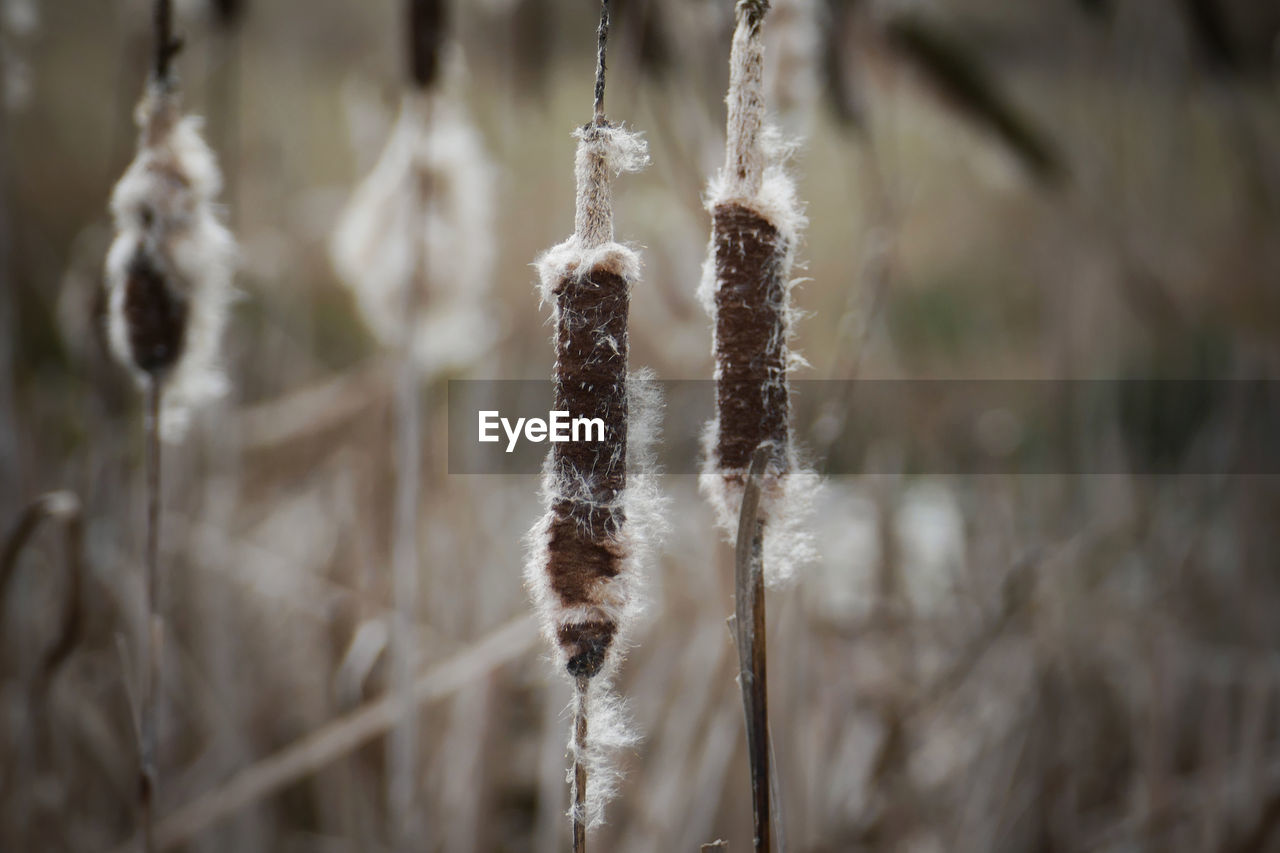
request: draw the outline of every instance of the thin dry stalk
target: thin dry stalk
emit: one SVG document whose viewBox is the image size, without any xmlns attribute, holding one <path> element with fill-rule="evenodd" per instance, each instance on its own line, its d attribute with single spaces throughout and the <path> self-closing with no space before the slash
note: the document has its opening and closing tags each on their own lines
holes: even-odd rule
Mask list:
<svg viewBox="0 0 1280 853">
<path fill-rule="evenodd" d="M 152 828 L 155 792 L 158 780 L 157 763 L 157 698 L 161 670 L 159 659 L 162 653 L 163 623 L 158 604 L 159 578 L 158 547 L 159 539 L 161 472 L 160 413 L 162 390 L 159 380 L 153 380 L 147 391 L 147 410 L 145 418 L 146 452 L 146 520 L 144 615 L 146 620 L 141 659 L 139 725 L 140 771 L 138 797 L 144 852 L 155 851 Z"/>
<path fill-rule="evenodd" d="M 64 490 L 43 495 L 26 507 L 5 537 L 4 546 L 0 553 L 0 601 L 16 568 L 18 559 L 45 520 L 61 520 L 65 526 L 65 566 L 69 586 L 55 643 L 45 656 L 40 674 L 41 690 L 78 641 L 82 603 L 83 573 L 83 516 L 80 501 L 75 494 Z"/>
<path fill-rule="evenodd" d="M 171 0 L 155 0 L 153 7 L 153 28 L 155 36 L 154 45 L 153 68 L 154 80 L 162 85 L 166 85 L 172 80 L 171 69 L 172 60 L 181 50 L 183 45 L 182 40 L 174 37 L 172 31 L 173 18 Z"/>
<path fill-rule="evenodd" d="M 400 345 L 396 405 L 396 452 L 397 472 L 393 545 L 393 589 L 395 616 L 391 647 L 395 686 L 407 702 L 412 686 L 412 674 L 416 668 L 411 627 L 417 616 L 419 554 L 417 527 L 421 504 L 420 473 L 421 468 L 422 410 L 421 375 L 414 355 L 417 324 L 405 321 Z M 407 713 L 387 740 L 388 798 L 394 840 L 397 848 L 409 850 L 419 845 L 422 827 L 414 812 L 418 750 L 416 714 Z M 444 20 L 444 0 L 409 0 L 406 10 L 411 84 L 425 92 L 437 81 Z M 419 317 L 427 270 L 427 257 L 422 238 L 427 223 L 426 208 L 430 194 L 429 176 L 421 172 L 413 183 L 413 198 L 405 238 L 414 249 L 411 277 L 404 282 L 403 309 L 405 318 Z"/>
<path fill-rule="evenodd" d="M 588 719 L 587 705 L 588 679 L 581 676 L 577 679 L 574 726 L 574 747 L 575 759 L 574 763 L 573 844 L 574 853 L 586 853 L 586 789 L 588 773 L 584 759 L 587 747 Z"/>
<path fill-rule="evenodd" d="M 597 32 L 597 64 L 593 106 L 594 118 L 594 123 L 598 125 L 605 121 L 604 97 L 605 93 L 606 52 L 610 24 L 609 9 L 609 0 L 602 0 L 601 15 Z"/>
<path fill-rule="evenodd" d="M 169 850 L 189 841 L 210 826 L 318 772 L 336 760 L 389 731 L 407 714 L 416 713 L 421 706 L 444 698 L 525 654 L 538 636 L 532 619 L 520 616 L 417 676 L 407 697 L 395 691 L 330 722 L 275 753 L 248 766 L 221 785 L 181 807 L 160 822 L 155 832 L 156 850 Z M 138 842 L 132 839 L 114 849 L 113 853 L 129 853 Z"/>
<path fill-rule="evenodd" d="M 759 516 L 761 482 L 772 451 L 770 443 L 760 443 L 753 455 L 744 489 L 735 554 L 735 633 L 739 658 L 739 676 L 744 706 L 752 792 L 754 848 L 759 853 L 768 853 L 771 849 L 771 750 L 768 725 L 765 596 L 762 559 L 764 522 Z"/>
<path fill-rule="evenodd" d="M 393 589 L 395 618 L 391 647 L 396 688 L 404 695 L 410 690 L 414 668 L 411 626 L 415 622 L 418 591 L 419 552 L 417 526 L 421 502 L 420 483 L 422 426 L 420 375 L 413 354 L 414 324 L 407 322 L 400 353 L 396 400 L 396 457 L 397 469 L 393 547 Z M 413 810 L 417 756 L 417 729 L 415 716 L 407 713 L 388 740 L 388 795 L 394 835 L 399 845 L 408 848 L 413 842 Z M 420 288 L 416 279 L 424 275 L 424 252 L 418 251 L 414 279 L 405 288 L 405 317 L 417 316 Z M 425 217 L 418 215 L 409 218 L 412 224 L 411 243 L 416 246 L 421 242 L 414 237 L 425 223 Z M 421 213 L 421 203 L 415 212 Z"/>
</svg>

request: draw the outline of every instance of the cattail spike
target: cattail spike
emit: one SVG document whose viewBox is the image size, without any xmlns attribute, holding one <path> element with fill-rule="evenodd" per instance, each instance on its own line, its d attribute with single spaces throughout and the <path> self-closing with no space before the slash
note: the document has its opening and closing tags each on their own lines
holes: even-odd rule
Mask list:
<svg viewBox="0 0 1280 853">
<path fill-rule="evenodd" d="M 720 426 L 716 455 L 723 472 L 737 484 L 741 484 L 756 448 L 763 442 L 772 442 L 771 471 L 781 474 L 788 466 L 786 451 L 789 441 L 789 391 L 787 382 L 788 282 L 786 278 L 788 248 L 785 239 L 769 220 L 744 205 L 724 202 L 713 209 L 715 265 L 720 272 L 720 283 L 715 294 L 716 322 L 715 356 L 718 369 L 717 398 Z"/>
<path fill-rule="evenodd" d="M 172 274 L 158 253 L 144 243 L 138 246 L 128 267 L 124 291 L 123 311 L 131 357 L 139 369 L 152 375 L 154 382 L 177 362 L 181 354 L 185 336 L 188 310 L 186 298 L 180 288 L 174 286 Z"/>
<path fill-rule="evenodd" d="M 739 0 L 732 48 L 725 166 L 707 193 L 713 229 L 699 297 L 713 319 L 717 387 L 716 416 L 704 436 L 705 465 L 699 483 L 716 509 L 718 523 L 734 539 L 747 474 L 754 451 L 765 442 L 771 449 L 762 491 L 761 522 L 767 532 L 763 546 L 766 575 L 774 585 L 788 577 L 795 566 L 808 560 L 811 550 L 801 524 L 818 478 L 798 463 L 790 428 L 790 392 L 787 375 L 799 358 L 788 350 L 794 316 L 791 306 L 792 266 L 804 219 L 795 198 L 794 183 L 783 167 L 783 152 L 765 118 L 762 26 L 769 4 L 763 0 Z"/>
<path fill-rule="evenodd" d="M 638 574 L 657 521 L 646 447 L 653 405 L 628 375 L 628 319 L 631 288 L 639 278 L 640 264 L 636 252 L 614 241 L 611 191 L 616 175 L 640 169 L 648 162 L 644 141 L 603 118 L 604 53 L 608 28 L 608 5 L 604 2 L 599 33 L 595 120 L 577 130 L 575 234 L 544 254 L 538 261 L 543 302 L 551 305 L 555 330 L 554 410 L 603 422 L 604 431 L 594 439 L 553 444 L 544 467 L 543 490 L 547 511 L 531 532 L 526 577 L 548 640 L 575 687 L 575 723 L 570 745 L 575 765 L 570 775 L 575 851 L 584 849 L 586 828 L 598 820 L 615 776 L 605 746 L 620 745 L 626 728 L 610 721 L 618 715 L 609 683 L 638 605 Z"/>
<path fill-rule="evenodd" d="M 164 384 L 162 430 L 168 440 L 181 436 L 188 410 L 222 394 L 226 387 L 218 365 L 222 333 L 231 297 L 236 251 L 234 239 L 221 221 L 216 199 L 221 187 L 221 175 L 211 150 L 200 136 L 198 119 L 181 116 L 176 90 L 154 81 L 136 112 L 141 131 L 137 156 L 116 185 L 110 202 L 117 232 L 106 260 L 108 330 L 113 352 L 145 391 L 153 383 Z"/>
</svg>

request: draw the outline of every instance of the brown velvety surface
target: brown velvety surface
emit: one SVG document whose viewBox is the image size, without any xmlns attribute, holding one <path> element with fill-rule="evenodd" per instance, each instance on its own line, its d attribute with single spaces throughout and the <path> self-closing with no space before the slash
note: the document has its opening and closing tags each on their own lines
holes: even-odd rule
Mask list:
<svg viewBox="0 0 1280 853">
<path fill-rule="evenodd" d="M 625 278 L 598 267 L 585 276 L 566 275 L 556 291 L 559 319 L 556 336 L 555 409 L 569 412 L 571 417 L 601 418 L 606 425 L 603 442 L 566 442 L 552 445 L 552 463 L 559 499 L 554 503 L 549 546 L 549 569 L 553 591 L 565 606 L 590 604 L 596 601 L 596 585 L 618 575 L 623 555 L 616 539 L 625 517 L 616 504 L 626 484 L 627 401 L 626 385 L 629 294 Z M 572 626 L 562 630 L 561 641 L 570 657 L 570 668 L 577 675 L 592 675 L 599 670 L 616 626 L 603 622 L 597 627 Z"/>
<path fill-rule="evenodd" d="M 170 368 L 180 356 L 184 341 L 187 311 L 186 300 L 170 287 L 163 272 L 149 253 L 139 246 L 130 264 L 125 289 L 123 310 L 132 359 L 141 370 L 154 374 Z"/>
<path fill-rule="evenodd" d="M 762 441 L 772 440 L 779 449 L 786 446 L 788 434 L 788 392 L 786 384 L 786 352 L 783 316 L 785 284 L 781 267 L 784 251 L 777 229 L 758 214 L 736 203 L 717 204 L 714 213 L 715 260 L 718 285 L 716 293 L 716 358 L 720 373 L 716 391 L 720 427 L 716 452 L 721 469 L 729 471 L 748 468 L 753 451 Z"/>
<path fill-rule="evenodd" d="M 611 621 L 600 620 L 565 626 L 559 629 L 557 639 L 568 655 L 567 670 L 574 677 L 591 677 L 597 674 L 601 668 L 616 631 L 616 624 Z"/>
</svg>

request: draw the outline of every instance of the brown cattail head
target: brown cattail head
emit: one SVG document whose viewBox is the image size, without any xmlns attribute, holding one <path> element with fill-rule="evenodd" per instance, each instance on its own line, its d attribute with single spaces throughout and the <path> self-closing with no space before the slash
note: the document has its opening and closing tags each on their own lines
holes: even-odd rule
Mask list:
<svg viewBox="0 0 1280 853">
<path fill-rule="evenodd" d="M 704 438 L 705 466 L 699 483 L 717 510 L 718 521 L 731 538 L 736 537 L 736 523 L 751 457 L 763 442 L 773 451 L 763 484 L 760 516 L 769 532 L 765 544 L 765 570 L 775 584 L 808 556 L 807 542 L 796 524 L 814 489 L 815 477 L 798 464 L 790 430 L 789 372 L 800 359 L 789 351 L 794 311 L 791 307 L 792 263 L 804 220 L 794 196 L 794 184 L 783 169 L 780 147 L 764 118 L 762 24 L 769 4 L 763 0 L 739 0 L 732 50 L 725 166 L 710 188 L 708 205 L 714 224 L 700 295 L 714 322 L 713 339 L 717 386 L 716 416 Z"/>
<path fill-rule="evenodd" d="M 118 360 L 133 373 L 140 385 L 160 384 L 165 392 L 161 431 L 170 439 L 180 436 L 189 410 L 226 390 L 218 364 L 218 353 L 229 301 L 236 250 L 233 238 L 220 220 L 215 200 L 222 182 L 215 158 L 199 134 L 199 120 L 180 115 L 176 91 L 168 81 L 154 81 L 136 113 L 141 130 L 137 155 L 113 191 L 111 206 L 117 232 L 106 259 L 107 325 L 112 349 Z"/>
<path fill-rule="evenodd" d="M 604 121 L 580 128 L 576 167 L 578 188 L 574 235 L 539 259 L 543 299 L 552 305 L 555 330 L 554 408 L 576 417 L 599 418 L 604 424 L 603 440 L 553 444 L 543 481 L 549 512 L 535 531 L 535 549 L 529 569 L 529 581 L 537 596 L 549 637 L 558 647 L 567 670 L 574 676 L 594 677 L 605 669 L 631 598 L 626 506 L 629 431 L 628 324 L 630 289 L 639 274 L 639 259 L 631 250 L 612 241 L 611 184 L 616 174 L 640 168 L 646 159 L 643 143 L 633 135 Z"/>
<path fill-rule="evenodd" d="M 131 359 L 138 369 L 152 376 L 154 382 L 178 361 L 183 348 L 188 314 L 187 300 L 182 288 L 175 286 L 173 275 L 160 254 L 143 242 L 137 246 L 127 269 L 122 308 Z"/>
<path fill-rule="evenodd" d="M 440 71 L 442 47 L 444 43 L 447 17 L 446 0 L 408 0 L 408 23 L 410 74 L 414 85 L 422 89 L 431 88 L 436 81 Z"/>
</svg>

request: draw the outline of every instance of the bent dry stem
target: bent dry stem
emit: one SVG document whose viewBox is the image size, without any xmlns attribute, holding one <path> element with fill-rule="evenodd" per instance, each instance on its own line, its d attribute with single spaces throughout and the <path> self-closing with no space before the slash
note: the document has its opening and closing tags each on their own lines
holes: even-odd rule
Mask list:
<svg viewBox="0 0 1280 853">
<path fill-rule="evenodd" d="M 43 692 L 53 675 L 75 646 L 79 638 L 83 583 L 83 513 L 79 498 L 70 491 L 58 491 L 42 495 L 26 507 L 6 535 L 0 553 L 0 602 L 2 602 L 23 551 L 46 520 L 57 520 L 63 522 L 65 534 L 64 555 L 68 587 L 56 641 L 44 658 L 37 692 Z"/>
<path fill-rule="evenodd" d="M 774 447 L 766 441 L 757 447 L 752 457 L 742 501 L 735 555 L 735 634 L 739 659 L 739 674 L 744 706 L 752 793 L 754 850 L 766 853 L 771 850 L 771 769 L 767 701 L 766 626 L 762 552 L 764 521 L 759 515 L 761 479 Z"/>
</svg>

